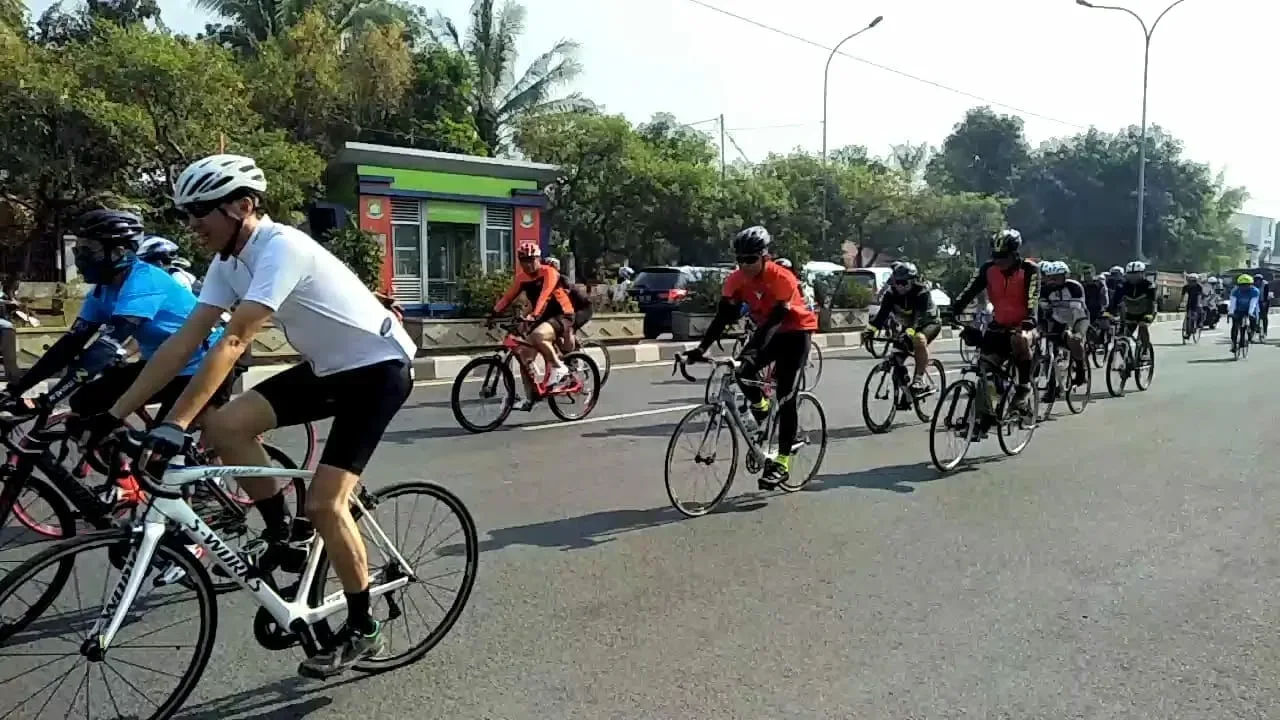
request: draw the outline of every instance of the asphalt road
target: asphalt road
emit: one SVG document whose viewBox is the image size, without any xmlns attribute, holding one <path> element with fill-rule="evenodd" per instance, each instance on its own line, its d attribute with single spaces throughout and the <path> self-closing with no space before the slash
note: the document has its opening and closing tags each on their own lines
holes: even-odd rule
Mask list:
<svg viewBox="0 0 1280 720">
<path fill-rule="evenodd" d="M 914 417 L 885 436 L 868 434 L 857 403 L 871 360 L 861 351 L 829 354 L 819 389 L 832 440 L 820 475 L 805 492 L 760 495 L 741 472 L 731 499 L 711 516 L 687 521 L 669 507 L 662 481 L 664 451 L 675 423 L 703 390 L 670 377 L 668 366 L 616 370 L 593 417 L 581 424 L 558 424 L 545 408 L 513 416 L 507 429 L 477 437 L 457 429 L 448 407 L 448 386 L 420 387 L 397 419 L 367 474 L 372 485 L 428 477 L 460 493 L 481 527 L 481 572 L 469 605 L 452 633 L 424 660 L 397 672 L 318 683 L 296 678 L 297 649 L 271 654 L 253 643 L 245 600 L 223 595 L 215 660 L 179 718 L 403 718 L 428 719 L 621 718 L 1177 718 L 1280 718 L 1280 651 L 1275 641 L 1280 570 L 1270 392 L 1280 365 L 1280 348 L 1259 345 L 1245 362 L 1232 363 L 1220 332 L 1194 347 L 1180 347 L 1173 322 L 1156 328 L 1157 372 L 1150 391 L 1096 400 L 1082 416 L 1061 416 L 1041 428 L 1022 456 L 1005 459 L 992 439 L 975 447 L 969 468 L 941 478 L 929 463 L 926 429 Z M 940 341 L 943 363 L 958 364 L 955 341 Z M 1106 396 L 1098 373 L 1094 396 Z"/>
</svg>

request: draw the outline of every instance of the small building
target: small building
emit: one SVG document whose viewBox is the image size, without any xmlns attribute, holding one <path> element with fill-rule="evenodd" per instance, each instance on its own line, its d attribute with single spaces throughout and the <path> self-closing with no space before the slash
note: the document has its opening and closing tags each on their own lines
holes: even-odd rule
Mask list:
<svg viewBox="0 0 1280 720">
<path fill-rule="evenodd" d="M 457 299 L 457 278 L 470 266 L 493 272 L 512 269 L 516 244 L 527 241 L 539 242 L 545 254 L 550 230 L 541 217 L 548 201 L 544 188 L 559 176 L 559 166 L 354 142 L 346 143 L 337 158 L 335 170 L 341 188 L 333 198 L 359 209 L 359 227 L 378 236 L 384 242 L 383 287 L 409 310 L 434 314 L 451 311 Z"/>
<path fill-rule="evenodd" d="M 1247 265 L 1254 266 L 1270 261 L 1275 250 L 1277 235 L 1277 221 L 1271 217 L 1245 213 L 1237 213 L 1232 216 L 1231 220 L 1234 226 L 1240 229 L 1244 237 L 1246 259 Z"/>
</svg>

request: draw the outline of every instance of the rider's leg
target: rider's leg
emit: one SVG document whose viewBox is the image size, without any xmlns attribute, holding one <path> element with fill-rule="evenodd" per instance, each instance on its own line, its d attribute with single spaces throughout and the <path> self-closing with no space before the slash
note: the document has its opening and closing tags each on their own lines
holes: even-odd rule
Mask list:
<svg viewBox="0 0 1280 720">
<path fill-rule="evenodd" d="M 1016 368 L 1019 397 L 1024 399 L 1030 388 L 1032 369 L 1032 349 L 1035 337 L 1034 331 L 1026 331 L 1015 329 L 1011 337 L 1015 369 Z"/>
<path fill-rule="evenodd" d="M 303 662 L 298 670 L 307 675 L 328 676 L 339 672 L 360 659 L 378 654 L 385 646 L 380 634 L 380 625 L 371 615 L 366 548 L 350 509 L 352 495 L 372 454 L 379 444 L 388 425 L 410 394 L 412 387 L 408 361 L 387 361 L 339 373 L 337 382 L 321 377 L 312 391 L 326 396 L 334 419 L 314 477 L 308 488 L 307 515 L 324 541 L 328 556 L 343 587 L 347 602 L 347 631 L 335 648 Z"/>
<path fill-rule="evenodd" d="M 1151 344 L 1150 337 L 1150 323 L 1145 321 L 1138 322 L 1138 335 L 1141 343 L 1148 346 Z"/>
<path fill-rule="evenodd" d="M 1072 358 L 1075 362 L 1076 373 L 1073 382 L 1078 385 L 1084 382 L 1085 366 L 1085 339 L 1088 333 L 1090 324 L 1088 318 L 1082 318 L 1075 322 L 1071 332 L 1067 334 L 1067 344 Z"/>
<path fill-rule="evenodd" d="M 912 339 L 913 343 L 913 353 L 915 364 L 913 371 L 912 385 L 917 388 L 921 387 L 930 361 L 929 344 L 940 334 L 941 326 L 935 322 L 919 329 Z"/>
<path fill-rule="evenodd" d="M 207 411 L 202 418 L 204 442 L 219 458 L 224 465 L 270 466 L 270 461 L 258 438 L 263 433 L 278 426 L 273 405 L 255 388 L 241 394 L 220 408 Z M 266 528 L 264 535 L 268 540 L 282 541 L 288 538 L 290 527 L 289 513 L 280 481 L 274 478 L 238 478 L 237 482 L 250 498 L 263 518 Z M 295 377 L 311 374 L 309 367 L 300 364 L 266 380 L 264 385 L 287 373 L 294 373 Z"/>
<path fill-rule="evenodd" d="M 567 372 L 555 348 L 557 329 L 551 321 L 544 321 L 537 324 L 529 334 L 529 341 L 543 358 L 546 365 L 551 371 L 548 385 L 554 385 L 562 380 L 566 376 Z"/>
<path fill-rule="evenodd" d="M 762 488 L 769 489 L 788 478 L 792 453 L 798 428 L 798 412 L 796 392 L 800 374 L 805 366 L 810 348 L 810 332 L 778 332 L 770 344 L 777 348 L 770 348 L 774 357 L 775 397 L 785 401 L 778 409 L 778 428 L 777 441 L 778 455 L 765 471 L 759 484 Z"/>
<path fill-rule="evenodd" d="M 525 392 L 526 403 L 531 404 L 533 399 L 537 394 L 535 382 L 533 361 L 539 356 L 538 350 L 521 344 L 515 351 L 521 362 L 520 378 Z"/>
<path fill-rule="evenodd" d="M 1239 329 L 1241 325 L 1241 316 L 1237 313 L 1233 313 L 1230 320 L 1231 328 L 1230 326 L 1231 350 L 1233 353 L 1239 345 Z"/>
</svg>

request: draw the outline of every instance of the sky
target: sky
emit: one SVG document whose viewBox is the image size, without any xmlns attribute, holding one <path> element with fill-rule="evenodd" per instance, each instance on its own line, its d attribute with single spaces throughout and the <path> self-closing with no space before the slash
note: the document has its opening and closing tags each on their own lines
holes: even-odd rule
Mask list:
<svg viewBox="0 0 1280 720">
<path fill-rule="evenodd" d="M 842 51 L 868 62 L 837 55 L 829 68 L 828 145 L 862 144 L 877 155 L 904 141 L 940 144 L 969 107 L 984 104 L 1022 117 L 1032 145 L 1094 126 L 1110 132 L 1141 121 L 1143 34 L 1138 22 L 1126 13 L 1080 7 L 1072 0 L 649 0 L 525 0 L 529 25 L 519 47 L 521 68 L 562 37 L 578 41 L 585 72 L 571 88 L 638 123 L 664 111 L 689 124 L 723 115 L 729 136 L 728 158 L 754 160 L 798 147 L 817 152 L 822 144 L 823 67 L 831 47 L 882 14 L 881 24 L 845 44 Z M 1275 41 L 1280 23 L 1280 3 L 1263 0 L 1184 0 L 1159 22 L 1151 43 L 1148 118 L 1184 142 L 1187 156 L 1225 172 L 1228 183 L 1249 188 L 1248 212 L 1280 218 L 1280 146 L 1273 132 L 1280 115 L 1280 48 Z M 164 22 L 179 32 L 197 32 L 209 18 L 186 0 L 160 0 Z M 1149 25 L 1171 0 L 1111 0 L 1138 13 Z M 420 4 L 465 23 L 471 0 L 437 0 Z M 30 3 L 35 16 L 51 2 Z M 714 122 L 695 125 L 715 132 Z"/>
</svg>

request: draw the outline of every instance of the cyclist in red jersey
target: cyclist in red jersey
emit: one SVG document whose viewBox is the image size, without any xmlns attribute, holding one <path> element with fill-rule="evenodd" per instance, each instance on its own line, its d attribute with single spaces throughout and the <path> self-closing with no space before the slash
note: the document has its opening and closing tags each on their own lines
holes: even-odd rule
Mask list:
<svg viewBox="0 0 1280 720">
<path fill-rule="evenodd" d="M 956 313 L 962 312 L 984 289 L 993 308 L 993 318 L 984 335 L 970 327 L 962 331 L 962 341 L 979 347 L 983 353 L 999 355 L 1012 351 L 1018 382 L 1015 403 L 1023 407 L 1030 394 L 1032 350 L 1035 334 L 1040 281 L 1038 265 L 1019 256 L 1023 236 L 1015 229 L 1005 229 L 992 238 L 990 260 L 979 267 L 969 285 L 956 299 L 952 309 Z"/>
<path fill-rule="evenodd" d="M 767 462 L 757 486 L 763 490 L 771 490 L 789 479 L 789 466 L 798 426 L 796 391 L 800 374 L 807 362 L 812 333 L 818 329 L 817 316 L 806 304 L 795 274 L 769 259 L 771 237 L 763 226 L 752 226 L 738 233 L 732 241 L 738 267 L 726 278 L 717 314 L 697 348 L 686 353 L 686 359 L 692 362 L 702 360 L 708 347 L 719 338 L 728 324 L 740 316 L 743 303 L 758 327 L 738 358 L 743 364 L 739 374 L 740 380 L 758 380 L 760 368 L 774 364 L 775 394 L 783 403 L 778 410 L 778 445 L 781 454 Z M 770 406 L 759 387 L 745 384 L 741 388 L 758 423 L 767 416 Z"/>
</svg>

